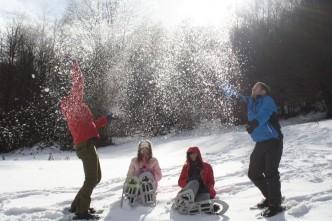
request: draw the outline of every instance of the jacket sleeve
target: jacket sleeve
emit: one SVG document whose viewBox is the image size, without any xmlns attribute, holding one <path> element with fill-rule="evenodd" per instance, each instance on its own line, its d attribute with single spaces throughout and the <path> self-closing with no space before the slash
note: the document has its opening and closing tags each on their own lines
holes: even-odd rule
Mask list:
<svg viewBox="0 0 332 221">
<path fill-rule="evenodd" d="M 209 172 L 210 170 L 209 175 L 209 188 L 208 186 L 209 189 L 214 188 L 215 181 L 213 169 L 211 165 L 209 165 Z"/>
<path fill-rule="evenodd" d="M 71 73 L 72 75 L 72 86 L 70 94 L 71 98 L 74 99 L 75 102 L 83 102 L 84 84 L 84 78 L 82 73 L 79 67 L 78 63 L 74 63 L 72 67 Z"/>
<path fill-rule="evenodd" d="M 94 121 L 97 129 L 99 129 L 106 126 L 108 123 L 107 117 L 106 116 L 102 116 L 104 117 L 101 117 Z"/>
<path fill-rule="evenodd" d="M 155 178 L 157 181 L 160 181 L 162 177 L 162 175 L 158 160 L 156 158 L 156 162 L 155 165 L 153 169 Z"/>
<path fill-rule="evenodd" d="M 250 96 L 246 96 L 239 94 L 239 97 L 242 102 L 248 103 L 249 97 Z"/>
<path fill-rule="evenodd" d="M 127 173 L 127 177 L 130 177 L 135 175 L 135 164 L 134 160 L 131 160 L 131 162 Z"/>
<path fill-rule="evenodd" d="M 186 171 L 187 169 L 186 165 L 184 165 L 181 172 L 178 182 L 178 185 L 182 188 L 184 188 L 186 186 L 187 182 L 187 177 L 188 179 Z"/>
<path fill-rule="evenodd" d="M 263 103 L 260 109 L 256 115 L 255 119 L 259 122 L 259 125 L 262 125 L 268 121 L 273 113 L 278 111 L 275 103 L 273 99 L 269 96 L 265 96 L 263 100 Z"/>
<path fill-rule="evenodd" d="M 215 198 L 216 194 L 215 187 L 214 189 L 215 182 L 213 170 L 212 166 L 208 164 L 208 169 L 209 167 L 208 172 L 209 170 L 208 177 L 207 187 L 210 194 L 211 198 Z"/>
</svg>

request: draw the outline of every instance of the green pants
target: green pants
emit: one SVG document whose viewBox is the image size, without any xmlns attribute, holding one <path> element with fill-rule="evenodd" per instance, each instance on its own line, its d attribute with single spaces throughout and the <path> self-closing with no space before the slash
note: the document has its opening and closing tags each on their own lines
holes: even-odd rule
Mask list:
<svg viewBox="0 0 332 221">
<path fill-rule="evenodd" d="M 83 186 L 82 186 L 71 205 L 71 209 L 77 214 L 87 214 L 90 207 L 91 199 L 92 192 L 96 185 L 100 182 L 101 178 L 101 171 L 99 159 L 96 150 L 95 145 L 93 141 L 87 141 L 76 145 L 76 151 L 77 155 L 82 161 L 84 170 L 85 178 Z"/>
</svg>

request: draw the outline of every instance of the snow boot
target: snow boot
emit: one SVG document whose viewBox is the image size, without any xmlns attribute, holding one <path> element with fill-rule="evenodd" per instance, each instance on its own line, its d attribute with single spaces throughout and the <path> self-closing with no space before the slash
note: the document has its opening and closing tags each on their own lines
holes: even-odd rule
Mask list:
<svg viewBox="0 0 332 221">
<path fill-rule="evenodd" d="M 274 216 L 279 213 L 285 210 L 285 207 L 283 207 L 280 205 L 276 206 L 270 206 L 261 213 L 261 216 L 264 217 L 270 217 Z"/>
<path fill-rule="evenodd" d="M 91 214 L 95 214 L 96 212 L 96 210 L 95 209 L 91 207 L 92 208 L 89 208 L 88 212 Z M 76 210 L 72 208 L 70 208 L 67 210 L 71 213 L 76 213 Z"/>
<path fill-rule="evenodd" d="M 91 214 L 87 213 L 89 214 L 81 214 L 83 215 L 78 214 L 73 217 L 72 220 L 99 220 L 100 218 L 99 216 Z"/>
<path fill-rule="evenodd" d="M 256 205 L 257 209 L 264 209 L 268 207 L 269 205 L 268 200 L 267 199 L 263 199 L 261 202 Z"/>
</svg>

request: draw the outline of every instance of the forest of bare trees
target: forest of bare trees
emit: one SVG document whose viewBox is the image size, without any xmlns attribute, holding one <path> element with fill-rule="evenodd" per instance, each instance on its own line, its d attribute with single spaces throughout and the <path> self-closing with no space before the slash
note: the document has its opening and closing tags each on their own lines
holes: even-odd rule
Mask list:
<svg viewBox="0 0 332 221">
<path fill-rule="evenodd" d="M 133 19 L 135 12 L 121 0 L 83 1 L 71 1 L 62 19 L 51 23 L 44 20 L 38 24 L 28 24 L 18 19 L 14 21 L 0 32 L 0 131 L 0 151 L 7 151 L 20 147 L 29 146 L 39 143 L 46 145 L 57 143 L 66 148 L 70 148 L 71 140 L 67 128 L 59 109 L 59 100 L 70 87 L 70 66 L 63 58 L 68 54 L 78 59 L 86 79 L 85 86 L 85 99 L 97 117 L 112 111 L 118 113 L 120 118 L 111 128 L 103 129 L 100 144 L 110 144 L 112 136 L 126 136 L 133 135 L 152 136 L 169 133 L 174 130 L 192 129 L 203 121 L 219 120 L 221 124 L 234 124 L 243 123 L 242 108 L 236 101 L 225 101 L 215 88 L 210 86 L 226 82 L 236 86 L 242 93 L 248 93 L 252 83 L 259 80 L 270 84 L 280 107 L 281 114 L 285 117 L 293 116 L 312 111 L 329 111 L 329 117 L 332 112 L 331 80 L 332 70 L 332 7 L 330 2 L 321 0 L 293 1 L 286 5 L 279 5 L 277 1 L 255 1 L 254 9 L 240 15 L 231 31 L 230 42 L 224 41 L 218 31 L 203 27 L 181 26 L 171 32 L 150 21 L 138 21 Z"/>
<path fill-rule="evenodd" d="M 328 108 L 328 116 L 332 117 L 332 108 L 331 104 L 332 92 L 332 2 L 325 0 L 288 1 L 284 6 L 278 1 L 268 0 L 270 1 L 256 1 L 254 9 L 249 11 L 240 18 L 240 25 L 235 26 L 232 31 L 232 45 L 242 66 L 242 74 L 251 83 L 258 81 L 263 81 L 269 84 L 273 90 L 273 94 L 279 103 L 282 116 L 295 116 L 301 113 L 307 113 L 311 111 L 322 111 Z"/>
</svg>

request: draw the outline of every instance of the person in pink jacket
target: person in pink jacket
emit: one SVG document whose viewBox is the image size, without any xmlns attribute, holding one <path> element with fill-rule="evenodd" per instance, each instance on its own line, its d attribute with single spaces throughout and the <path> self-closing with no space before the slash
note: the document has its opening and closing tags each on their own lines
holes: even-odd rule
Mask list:
<svg viewBox="0 0 332 221">
<path fill-rule="evenodd" d="M 157 159 L 153 157 L 152 150 L 152 146 L 151 142 L 147 140 L 144 140 L 139 143 L 137 157 L 134 157 L 131 161 L 127 175 L 127 177 L 137 176 L 137 177 L 141 174 L 145 172 L 151 172 L 154 178 L 156 183 L 157 183 L 161 180 L 162 176 L 161 170 Z"/>
</svg>

